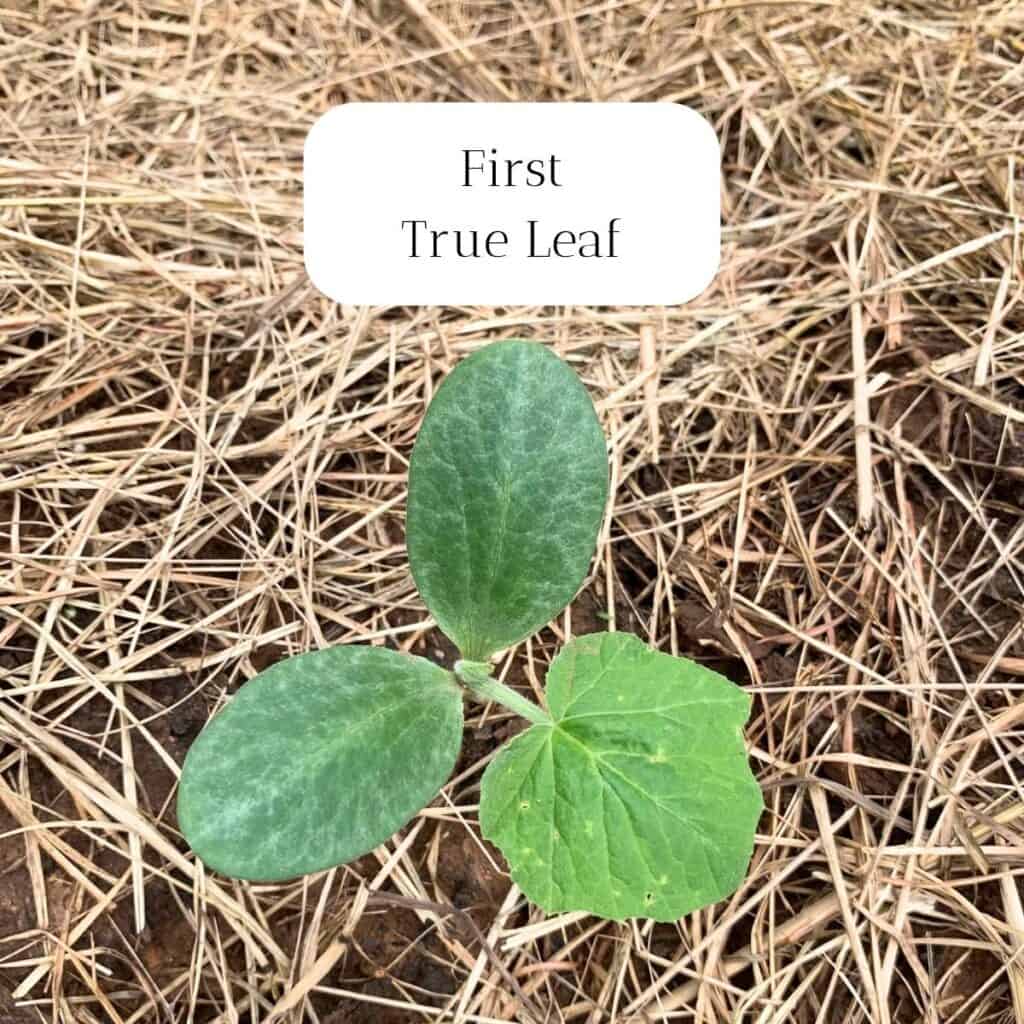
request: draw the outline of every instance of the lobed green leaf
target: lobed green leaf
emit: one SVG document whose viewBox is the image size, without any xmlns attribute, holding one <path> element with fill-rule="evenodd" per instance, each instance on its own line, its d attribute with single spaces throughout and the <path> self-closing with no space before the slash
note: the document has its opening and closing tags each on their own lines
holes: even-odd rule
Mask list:
<svg viewBox="0 0 1024 1024">
<path fill-rule="evenodd" d="M 752 853 L 754 832 L 764 801 L 749 766 L 742 731 L 751 704 L 748 695 L 729 680 L 693 662 L 653 651 L 631 634 L 607 633 L 584 636 L 569 643 L 552 663 L 545 687 L 552 725 L 534 725 L 510 742 L 489 766 L 482 780 L 480 819 L 483 834 L 503 850 L 514 880 L 531 900 L 549 912 L 585 910 L 614 920 L 641 915 L 666 922 L 731 895 L 743 879 Z"/>
<path fill-rule="evenodd" d="M 540 343 L 512 341 L 490 345 L 461 362 L 440 386 L 427 412 L 410 460 L 407 524 L 407 544 L 412 575 L 431 613 L 468 660 L 483 661 L 496 651 L 522 640 L 550 621 L 572 598 L 588 572 L 607 497 L 608 471 L 605 440 L 588 393 L 571 368 Z"/>
<path fill-rule="evenodd" d="M 328 868 L 365 854 L 391 836 L 435 796 L 452 771 L 462 741 L 462 694 L 451 674 L 424 659 L 369 646 L 345 646 L 305 654 L 279 662 L 246 683 L 197 738 L 185 760 L 178 795 L 178 821 L 191 847 L 208 866 L 235 878 L 274 881 Z"/>
</svg>

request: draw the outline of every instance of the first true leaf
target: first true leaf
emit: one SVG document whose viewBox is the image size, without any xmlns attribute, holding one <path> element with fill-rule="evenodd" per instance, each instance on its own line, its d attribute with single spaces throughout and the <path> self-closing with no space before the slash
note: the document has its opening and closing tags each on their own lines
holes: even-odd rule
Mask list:
<svg viewBox="0 0 1024 1024">
<path fill-rule="evenodd" d="M 490 345 L 460 363 L 440 387 L 429 408 L 410 459 L 407 542 L 411 570 L 420 593 L 442 630 L 458 645 L 465 659 L 480 661 L 532 634 L 552 619 L 573 597 L 589 569 L 607 496 L 608 472 L 605 440 L 588 393 L 572 369 L 542 344 L 512 341 Z"/>
<path fill-rule="evenodd" d="M 744 877 L 753 850 L 754 830 L 762 808 L 762 794 L 749 766 L 742 730 L 751 699 L 740 687 L 697 663 L 651 650 L 632 634 L 606 633 L 581 636 L 566 646 L 552 664 L 545 687 L 551 720 L 531 726 L 505 746 L 489 765 L 482 780 L 480 820 L 483 833 L 505 853 L 515 881 L 532 901 L 549 912 L 586 910 L 612 919 L 643 916 L 666 922 L 731 895 Z"/>
</svg>

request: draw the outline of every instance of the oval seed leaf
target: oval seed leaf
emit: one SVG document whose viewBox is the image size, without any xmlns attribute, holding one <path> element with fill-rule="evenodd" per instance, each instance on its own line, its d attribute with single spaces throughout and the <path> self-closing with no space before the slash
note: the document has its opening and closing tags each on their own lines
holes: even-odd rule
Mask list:
<svg viewBox="0 0 1024 1024">
<path fill-rule="evenodd" d="M 551 665 L 545 688 L 553 725 L 534 725 L 511 741 L 488 767 L 482 781 L 480 818 L 483 834 L 503 850 L 514 880 L 531 900 L 549 912 L 583 910 L 616 920 L 639 915 L 667 922 L 732 894 L 743 879 L 752 853 L 754 832 L 763 804 L 760 789 L 749 768 L 742 731 L 751 703 L 745 692 L 725 678 L 693 662 L 653 651 L 631 634 L 607 633 L 581 637 L 567 645 Z"/>
<path fill-rule="evenodd" d="M 540 343 L 514 341 L 491 344 L 460 363 L 443 383 L 428 408 L 410 462 L 406 542 L 413 577 L 431 613 L 468 660 L 483 661 L 498 650 L 520 641 L 551 620 L 573 597 L 589 569 L 607 496 L 608 470 L 605 440 L 588 393 L 571 368 Z"/>
<path fill-rule="evenodd" d="M 453 769 L 462 739 L 462 696 L 451 674 L 425 660 L 375 647 L 345 646 L 309 653 L 279 662 L 246 683 L 198 737 L 185 759 L 178 796 L 178 821 L 191 847 L 207 865 L 227 875 L 249 880 L 276 881 L 335 866 L 367 853 L 392 835 L 435 796 Z"/>
</svg>

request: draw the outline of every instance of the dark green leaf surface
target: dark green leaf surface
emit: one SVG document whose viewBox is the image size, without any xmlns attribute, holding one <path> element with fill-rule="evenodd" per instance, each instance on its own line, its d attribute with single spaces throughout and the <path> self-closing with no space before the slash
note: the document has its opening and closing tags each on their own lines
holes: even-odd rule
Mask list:
<svg viewBox="0 0 1024 1024">
<path fill-rule="evenodd" d="M 279 880 L 334 866 L 367 853 L 392 835 L 435 796 L 452 771 L 462 740 L 462 696 L 453 676 L 426 660 L 369 646 L 346 646 L 310 653 L 279 662 L 244 685 L 194 742 L 185 761 L 178 796 L 178 820 L 189 844 L 207 865 L 232 877 L 255 880 Z"/>
<path fill-rule="evenodd" d="M 588 571 L 607 496 L 608 472 L 605 440 L 588 393 L 571 368 L 541 344 L 514 341 L 491 344 L 460 363 L 441 385 L 429 408 L 411 456 L 406 540 L 412 573 L 426 604 L 444 632 L 459 646 L 464 658 L 479 661 L 528 636 L 551 620 L 572 598 Z"/>
<path fill-rule="evenodd" d="M 751 703 L 746 693 L 725 678 L 693 662 L 653 651 L 631 634 L 609 633 L 584 636 L 570 643 L 551 664 L 545 693 L 554 724 L 532 726 L 509 743 L 489 766 L 482 781 L 480 818 L 483 834 L 503 850 L 514 880 L 531 900 L 549 912 L 584 910 L 612 919 L 640 916 L 669 921 L 730 895 L 742 881 L 752 853 L 754 832 L 762 806 L 761 791 L 749 768 L 742 731 Z"/>
</svg>

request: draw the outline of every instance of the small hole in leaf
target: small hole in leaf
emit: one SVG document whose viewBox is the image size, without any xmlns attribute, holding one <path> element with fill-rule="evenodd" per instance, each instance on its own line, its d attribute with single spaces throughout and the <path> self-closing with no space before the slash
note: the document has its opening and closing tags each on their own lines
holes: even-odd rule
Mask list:
<svg viewBox="0 0 1024 1024">
<path fill-rule="evenodd" d="M 519 801 L 519 806 L 520 810 L 528 810 L 530 806 L 530 802 L 525 800 Z"/>
<path fill-rule="evenodd" d="M 650 892 L 647 892 L 644 897 L 644 904 L 649 905 L 654 902 L 654 894 Z"/>
</svg>

